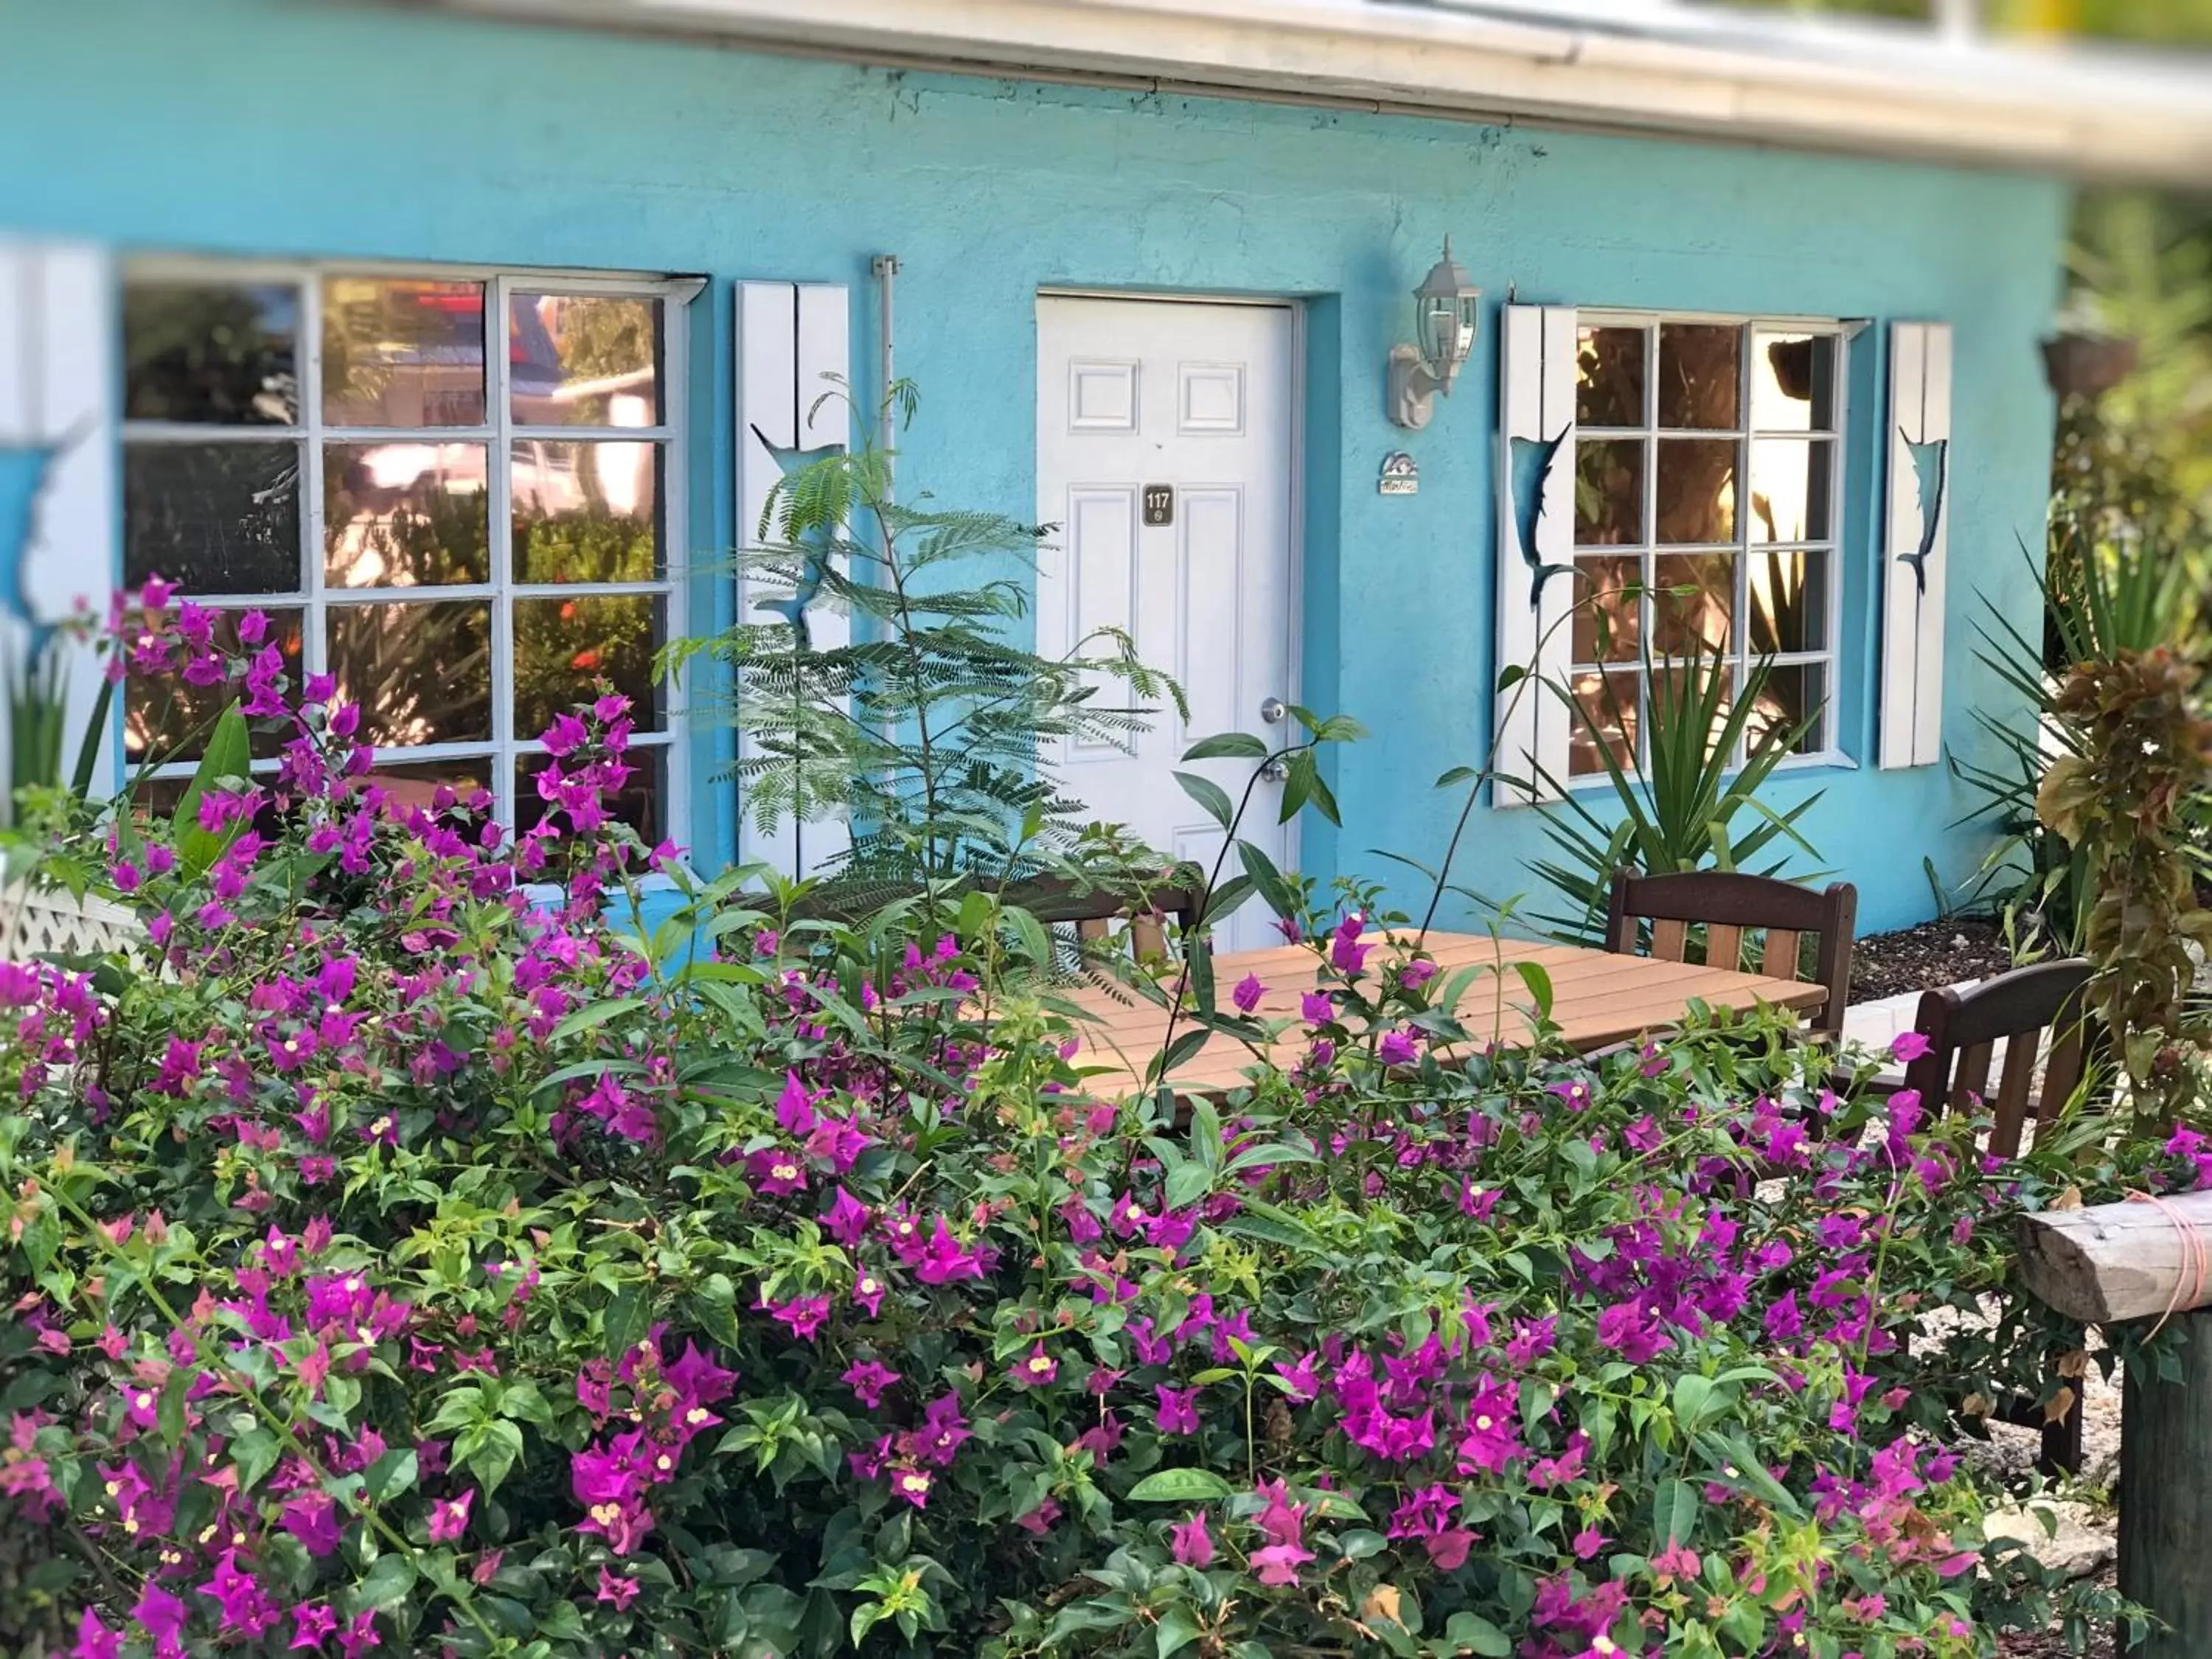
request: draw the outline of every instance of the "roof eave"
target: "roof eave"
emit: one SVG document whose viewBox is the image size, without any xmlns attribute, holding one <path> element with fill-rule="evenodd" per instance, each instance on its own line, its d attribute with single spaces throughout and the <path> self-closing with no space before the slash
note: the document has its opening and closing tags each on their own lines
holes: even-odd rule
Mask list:
<svg viewBox="0 0 2212 1659">
<path fill-rule="evenodd" d="M 738 44 L 988 75 L 1132 77 L 1261 98 L 1340 100 L 1454 115 L 2001 166 L 2084 179 L 2120 179 L 2202 188 L 2212 184 L 2212 92 L 2202 82 L 2083 58 L 1916 43 L 1910 61 L 1872 62 L 1866 52 L 1824 55 L 1561 23 L 1443 7 L 1364 4 L 1355 0 L 428 0 L 483 14 L 722 39 Z"/>
</svg>

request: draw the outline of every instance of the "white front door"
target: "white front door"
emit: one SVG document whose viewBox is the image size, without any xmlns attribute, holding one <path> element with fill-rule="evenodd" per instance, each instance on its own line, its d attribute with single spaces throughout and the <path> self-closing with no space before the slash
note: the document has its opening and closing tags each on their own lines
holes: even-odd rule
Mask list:
<svg viewBox="0 0 2212 1659">
<path fill-rule="evenodd" d="M 1040 653 L 1058 655 L 1101 626 L 1127 629 L 1142 661 L 1178 680 L 1191 705 L 1188 726 L 1168 707 L 1133 740 L 1066 745 L 1058 760 L 1062 784 L 1100 820 L 1121 823 L 1160 851 L 1211 872 L 1224 840 L 1218 826 L 1170 775 L 1178 769 L 1209 775 L 1238 801 L 1255 768 L 1249 762 L 1181 763 L 1182 750 L 1200 738 L 1233 730 L 1287 742 L 1290 722 L 1266 720 L 1269 702 L 1297 701 L 1292 682 L 1294 313 L 1287 306 L 1041 296 L 1039 301 L 1038 519 L 1057 527 L 1039 564 L 1037 629 Z M 1279 818 L 1281 785 L 1264 781 L 1255 789 L 1239 831 L 1287 866 L 1292 848 Z M 1274 939 L 1264 906 L 1251 903 L 1221 926 L 1221 949 L 1252 949 Z"/>
</svg>

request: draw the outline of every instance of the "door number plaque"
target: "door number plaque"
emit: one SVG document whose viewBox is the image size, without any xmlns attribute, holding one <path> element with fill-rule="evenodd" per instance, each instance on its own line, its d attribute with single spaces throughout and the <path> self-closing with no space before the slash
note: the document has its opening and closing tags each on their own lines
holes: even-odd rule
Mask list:
<svg viewBox="0 0 2212 1659">
<path fill-rule="evenodd" d="M 1175 492 L 1172 486 L 1163 484 L 1146 484 L 1142 487 L 1142 523 L 1147 526 L 1166 526 L 1174 523 Z"/>
</svg>

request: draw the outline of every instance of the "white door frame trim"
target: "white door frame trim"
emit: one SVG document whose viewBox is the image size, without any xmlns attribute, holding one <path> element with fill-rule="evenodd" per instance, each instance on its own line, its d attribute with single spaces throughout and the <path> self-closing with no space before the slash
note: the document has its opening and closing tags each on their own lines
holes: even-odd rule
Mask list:
<svg viewBox="0 0 2212 1659">
<path fill-rule="evenodd" d="M 1107 289 L 1041 284 L 1032 301 L 1032 387 L 1036 384 L 1038 348 L 1035 330 L 1037 301 L 1059 299 L 1097 300 L 1174 305 L 1205 304 L 1287 311 L 1291 325 L 1289 452 L 1287 458 L 1288 592 L 1285 702 L 1302 703 L 1304 657 L 1306 498 L 1303 463 L 1307 442 L 1305 395 L 1308 376 L 1308 308 L 1305 301 L 1297 297 L 1264 294 L 1186 293 L 1171 290 Z M 1302 849 L 1302 812 L 1285 826 L 1285 868 L 1297 870 Z M 1036 411 L 1032 406 L 1032 495 L 1042 465 L 1036 447 Z"/>
</svg>

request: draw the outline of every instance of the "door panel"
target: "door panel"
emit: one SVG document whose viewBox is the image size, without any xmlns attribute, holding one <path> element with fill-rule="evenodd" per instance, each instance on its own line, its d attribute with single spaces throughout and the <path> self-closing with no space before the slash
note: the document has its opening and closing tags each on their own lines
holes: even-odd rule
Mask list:
<svg viewBox="0 0 2212 1659">
<path fill-rule="evenodd" d="M 1038 444 L 1040 521 L 1060 526 L 1040 563 L 1037 623 L 1040 651 L 1064 653 L 1101 626 L 1127 629 L 1142 660 L 1177 678 L 1192 706 L 1188 726 L 1168 708 L 1129 741 L 1068 745 L 1058 759 L 1064 784 L 1100 818 L 1124 823 L 1161 852 L 1210 867 L 1222 844 L 1220 831 L 1172 779 L 1183 750 L 1199 737 L 1236 729 L 1280 741 L 1285 727 L 1263 724 L 1259 711 L 1267 698 L 1297 699 L 1291 681 L 1294 319 L 1288 307 L 1046 297 L 1039 299 Z M 1287 865 L 1290 838 L 1276 823 L 1281 786 L 1264 781 L 1255 788 L 1243 832 Z M 1224 948 L 1251 948 L 1273 938 L 1265 911 L 1252 904 L 1223 927 Z M 1239 799 L 1252 769 L 1243 763 L 1193 764 Z M 1146 496 L 1167 491 L 1170 522 L 1147 522 Z"/>
</svg>

